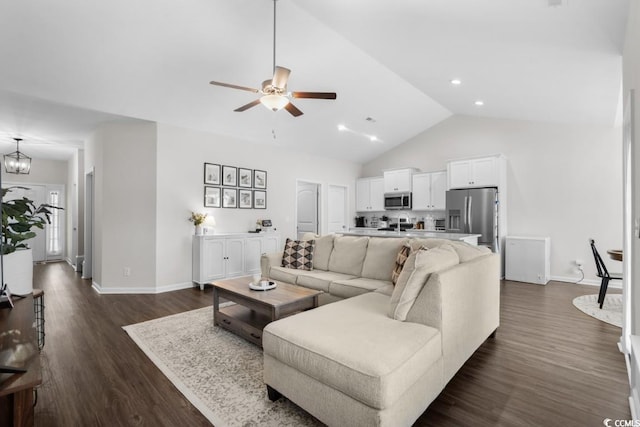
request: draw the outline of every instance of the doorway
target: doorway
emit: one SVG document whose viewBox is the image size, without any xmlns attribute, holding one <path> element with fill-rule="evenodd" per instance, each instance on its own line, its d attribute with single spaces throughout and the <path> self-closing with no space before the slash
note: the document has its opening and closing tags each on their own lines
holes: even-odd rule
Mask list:
<svg viewBox="0 0 640 427">
<path fill-rule="evenodd" d="M 328 185 L 328 233 L 341 233 L 347 231 L 348 218 L 347 197 L 347 187 L 342 185 Z"/>
<path fill-rule="evenodd" d="M 296 198 L 296 227 L 297 239 L 300 240 L 304 234 L 310 232 L 318 235 L 320 230 L 319 223 L 319 207 L 320 191 L 321 185 L 317 183 L 302 181 L 297 181 Z"/>
<path fill-rule="evenodd" d="M 28 239 L 27 244 L 32 250 L 33 262 L 40 262 L 62 260 L 65 249 L 65 210 L 50 209 L 51 213 L 49 217 L 50 222 L 46 224 L 44 229 L 34 228 L 31 230 L 37 235 L 32 239 Z M 3 182 L 3 188 L 14 187 L 8 195 L 7 199 L 16 199 L 25 197 L 33 201 L 36 206 L 47 204 L 64 208 L 65 206 L 65 186 L 62 184 L 34 184 L 22 182 Z"/>
</svg>

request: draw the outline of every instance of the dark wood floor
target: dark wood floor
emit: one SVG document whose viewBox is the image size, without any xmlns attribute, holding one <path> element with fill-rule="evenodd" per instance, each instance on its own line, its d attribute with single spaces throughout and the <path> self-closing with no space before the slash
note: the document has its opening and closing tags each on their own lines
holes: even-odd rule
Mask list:
<svg viewBox="0 0 640 427">
<path fill-rule="evenodd" d="M 506 282 L 502 286 L 502 308 L 501 325 L 496 339 L 487 341 L 471 358 L 415 424 L 421 426 L 553 426 L 601 426 L 604 418 L 629 419 L 627 378 L 623 356 L 616 348 L 621 330 L 587 316 L 572 307 L 571 300 L 576 296 L 598 292 L 594 287 L 552 282 L 545 286 Z M 35 414 L 37 426 L 131 426 L 194 426 L 210 424 L 171 384 L 126 335 L 122 326 L 211 305 L 212 295 L 210 286 L 203 292 L 196 288 L 156 295 L 99 295 L 65 263 L 36 265 L 35 280 L 45 292 L 46 316 L 46 343 L 42 352 L 44 382 L 39 391 Z"/>
</svg>

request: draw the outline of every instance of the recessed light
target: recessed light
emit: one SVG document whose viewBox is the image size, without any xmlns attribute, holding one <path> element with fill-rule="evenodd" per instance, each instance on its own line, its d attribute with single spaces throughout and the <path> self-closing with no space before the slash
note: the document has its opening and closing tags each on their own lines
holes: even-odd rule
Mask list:
<svg viewBox="0 0 640 427">
<path fill-rule="evenodd" d="M 345 125 L 341 124 L 340 123 L 337 127 L 339 131 L 346 131 L 347 129 L 347 127 Z"/>
<path fill-rule="evenodd" d="M 461 83 L 462 83 L 460 79 L 453 79 L 449 82 L 454 86 L 461 85 Z"/>
<path fill-rule="evenodd" d="M 371 135 L 373 136 L 370 136 L 370 140 L 371 142 L 375 142 L 379 140 L 378 139 L 375 135 Z"/>
<path fill-rule="evenodd" d="M 484 105 L 484 101 L 480 100 L 478 100 L 473 103 L 477 106 L 482 106 Z"/>
</svg>

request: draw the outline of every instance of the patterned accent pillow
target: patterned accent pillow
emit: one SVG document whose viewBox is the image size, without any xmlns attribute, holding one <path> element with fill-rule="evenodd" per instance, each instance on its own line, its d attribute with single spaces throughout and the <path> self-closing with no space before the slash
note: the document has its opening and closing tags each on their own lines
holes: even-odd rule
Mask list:
<svg viewBox="0 0 640 427">
<path fill-rule="evenodd" d="M 315 245 L 315 240 L 292 240 L 287 237 L 282 260 L 282 267 L 293 269 L 308 270 L 313 270 L 313 253 Z"/>
<path fill-rule="evenodd" d="M 411 246 L 408 244 L 404 244 L 401 248 L 397 255 L 394 268 L 392 272 L 392 281 L 393 285 L 395 285 L 401 273 L 405 263 L 411 252 Z"/>
</svg>

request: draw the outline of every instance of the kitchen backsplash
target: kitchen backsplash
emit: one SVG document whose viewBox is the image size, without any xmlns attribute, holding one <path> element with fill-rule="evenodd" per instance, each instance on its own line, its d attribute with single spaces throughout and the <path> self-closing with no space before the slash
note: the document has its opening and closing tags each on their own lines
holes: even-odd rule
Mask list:
<svg viewBox="0 0 640 427">
<path fill-rule="evenodd" d="M 408 215 L 411 222 L 415 225 L 418 221 L 423 221 L 426 225 L 430 216 L 433 220 L 445 218 L 445 211 L 396 211 L 388 211 L 372 213 L 359 213 L 355 216 L 365 216 L 365 226 L 377 228 L 377 225 L 373 225 L 376 218 L 379 222 L 383 216 L 388 217 L 388 223 L 396 223 L 398 217 L 402 218 L 404 222 Z M 355 227 L 355 219 L 353 219 L 351 227 Z"/>
</svg>

